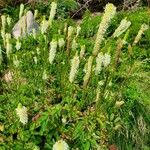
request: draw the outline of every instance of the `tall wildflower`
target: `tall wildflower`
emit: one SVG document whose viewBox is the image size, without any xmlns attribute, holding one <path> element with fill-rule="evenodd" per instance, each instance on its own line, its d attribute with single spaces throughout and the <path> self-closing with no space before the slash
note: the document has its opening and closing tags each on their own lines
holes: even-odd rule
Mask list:
<svg viewBox="0 0 150 150">
<path fill-rule="evenodd" d="M 21 4 L 20 7 L 19 15 L 19 19 L 22 17 L 24 9 L 24 4 Z"/>
<path fill-rule="evenodd" d="M 81 45 L 80 58 L 81 60 L 84 56 L 85 52 L 85 45 Z"/>
<path fill-rule="evenodd" d="M 0 44 L 0 64 L 1 64 L 3 59 L 2 54 L 2 49 Z"/>
<path fill-rule="evenodd" d="M 67 42 L 67 50 L 68 56 L 70 53 L 70 45 L 71 39 L 74 29 L 72 26 L 69 26 L 68 29 Z"/>
<path fill-rule="evenodd" d="M 57 141 L 53 146 L 53 149 L 51 150 L 69 150 L 69 146 L 68 145 L 65 141 L 61 140 Z"/>
<path fill-rule="evenodd" d="M 124 41 L 126 40 L 126 37 L 123 40 L 122 39 L 118 39 L 117 43 L 116 54 L 115 54 L 115 64 L 114 65 L 116 65 L 114 67 L 117 68 L 118 65 L 120 61 L 120 56 L 121 56 L 121 50 L 125 42 Z M 126 35 L 125 35 L 126 36 Z"/>
<path fill-rule="evenodd" d="M 44 15 L 43 18 L 43 19 L 40 26 L 41 33 L 44 34 L 49 26 L 49 23 L 46 19 Z"/>
<path fill-rule="evenodd" d="M 90 56 L 86 65 L 85 72 L 86 73 L 83 79 L 84 80 L 83 87 L 85 88 L 87 85 L 89 81 L 91 75 L 92 67 L 93 60 L 93 56 Z"/>
<path fill-rule="evenodd" d="M 79 26 L 77 26 L 76 39 L 78 37 L 81 30 L 81 27 Z"/>
<path fill-rule="evenodd" d="M 140 29 L 137 35 L 134 40 L 133 45 L 136 45 L 139 41 L 146 30 L 148 30 L 149 26 L 145 24 L 142 24 Z"/>
<path fill-rule="evenodd" d="M 15 67 L 18 67 L 20 62 L 19 61 L 17 56 L 16 54 L 13 58 L 13 63 Z"/>
<path fill-rule="evenodd" d="M 48 76 L 46 70 L 44 69 L 42 77 L 43 80 L 47 80 L 48 78 Z"/>
<path fill-rule="evenodd" d="M 72 42 L 72 50 L 76 50 L 78 48 L 78 44 L 75 37 Z"/>
<path fill-rule="evenodd" d="M 64 30 L 63 31 L 65 36 L 67 33 L 68 26 L 66 22 L 64 25 Z"/>
<path fill-rule="evenodd" d="M 8 15 L 6 19 L 7 21 L 8 26 L 10 26 L 12 21 L 12 18 Z"/>
<path fill-rule="evenodd" d="M 2 15 L 1 18 L 2 25 L 1 30 L 1 37 L 2 35 L 4 46 L 6 44 L 5 35 L 6 21 L 6 16 L 4 15 Z"/>
<path fill-rule="evenodd" d="M 4 15 L 1 16 L 2 26 L 2 30 L 5 30 L 6 24 L 6 16 Z"/>
<path fill-rule="evenodd" d="M 57 41 L 56 40 L 52 40 L 50 44 L 49 58 L 50 65 L 51 64 L 52 64 L 56 54 L 57 46 Z"/>
<path fill-rule="evenodd" d="M 34 19 L 36 19 L 38 15 L 38 11 L 37 8 L 34 12 Z"/>
<path fill-rule="evenodd" d="M 36 56 L 34 56 L 33 59 L 35 64 L 39 63 L 38 62 L 38 60 Z"/>
<path fill-rule="evenodd" d="M 72 35 L 74 28 L 71 26 L 69 26 L 68 29 L 68 37 L 70 38 Z"/>
<path fill-rule="evenodd" d="M 97 57 L 96 60 L 95 74 L 96 75 L 98 75 L 102 69 L 103 57 L 103 56 L 102 52 L 100 52 Z"/>
<path fill-rule="evenodd" d="M 120 23 L 120 24 L 113 34 L 113 37 L 118 37 L 123 33 L 130 27 L 131 23 L 130 21 L 126 20 L 126 18 L 124 18 Z"/>
<path fill-rule="evenodd" d="M 52 2 L 51 5 L 51 9 L 49 19 L 49 24 L 51 25 L 56 13 L 57 7 L 57 3 L 56 2 Z"/>
<path fill-rule="evenodd" d="M 40 55 L 40 48 L 38 47 L 37 46 L 36 51 L 37 55 Z"/>
<path fill-rule="evenodd" d="M 20 43 L 19 37 L 16 42 L 16 44 L 15 48 L 18 50 L 20 50 L 21 46 L 21 41 Z"/>
<path fill-rule="evenodd" d="M 98 30 L 96 40 L 93 51 L 93 55 L 96 56 L 98 54 L 100 45 L 102 43 L 104 35 L 108 27 L 111 20 L 114 16 L 116 13 L 116 8 L 113 4 L 109 3 L 106 5 L 106 6 L 104 14 Z"/>
<path fill-rule="evenodd" d="M 72 83 L 74 80 L 77 73 L 79 66 L 79 61 L 80 63 L 79 58 L 79 57 L 77 53 L 76 53 L 74 57 L 71 62 L 71 69 L 69 77 L 69 81 Z"/>
<path fill-rule="evenodd" d="M 110 54 L 106 53 L 105 53 L 103 57 L 103 66 L 106 67 L 110 64 L 111 60 L 111 58 Z"/>
<path fill-rule="evenodd" d="M 65 42 L 63 38 L 59 38 L 58 42 L 59 48 L 62 48 L 65 44 Z"/>
<path fill-rule="evenodd" d="M 16 108 L 16 112 L 20 120 L 20 122 L 24 124 L 24 125 L 27 124 L 28 120 L 28 116 L 27 109 L 26 107 L 21 105 L 22 104 L 18 104 L 18 107 Z"/>
<path fill-rule="evenodd" d="M 11 34 L 7 33 L 6 34 L 6 53 L 8 58 L 10 58 L 10 54 L 12 50 L 12 45 L 10 41 L 11 41 Z"/>
</svg>

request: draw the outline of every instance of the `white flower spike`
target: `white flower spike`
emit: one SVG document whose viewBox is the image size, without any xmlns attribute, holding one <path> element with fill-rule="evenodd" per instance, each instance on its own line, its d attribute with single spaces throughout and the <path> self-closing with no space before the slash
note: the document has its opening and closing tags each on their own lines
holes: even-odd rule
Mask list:
<svg viewBox="0 0 150 150">
<path fill-rule="evenodd" d="M 69 147 L 67 143 L 63 140 L 60 140 L 56 142 L 53 146 L 53 150 L 69 150 Z"/>
<path fill-rule="evenodd" d="M 69 77 L 69 81 L 72 83 L 74 80 L 78 70 L 79 66 L 79 62 L 80 62 L 78 54 L 76 53 L 74 57 L 71 62 L 71 69 Z"/>
<path fill-rule="evenodd" d="M 50 44 L 49 58 L 50 65 L 51 64 L 52 64 L 54 60 L 56 54 L 57 46 L 57 41 L 56 40 L 52 40 Z"/>
<path fill-rule="evenodd" d="M 27 108 L 26 107 L 21 105 L 20 103 L 16 109 L 16 112 L 20 120 L 20 122 L 24 124 L 24 125 L 28 123 L 28 117 Z"/>
</svg>

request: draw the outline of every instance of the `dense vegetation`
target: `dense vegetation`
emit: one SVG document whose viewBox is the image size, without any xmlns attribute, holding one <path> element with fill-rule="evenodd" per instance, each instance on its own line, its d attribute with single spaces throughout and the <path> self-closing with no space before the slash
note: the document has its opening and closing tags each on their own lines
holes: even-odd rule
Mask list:
<svg viewBox="0 0 150 150">
<path fill-rule="evenodd" d="M 114 5 L 108 3 L 104 13 L 97 16 L 93 16 L 87 11 L 79 24 L 69 18 L 65 19 L 67 15 L 63 13 L 68 9 L 73 9 L 75 5 L 58 4 L 56 15 L 55 10 L 56 3 L 52 3 L 50 8 L 45 7 L 40 5 L 36 6 L 40 12 L 35 11 L 30 6 L 23 10 L 16 8 L 4 9 L 1 17 L 0 54 L 0 74 L 1 78 L 0 93 L 0 150 L 32 150 L 49 150 L 53 149 L 62 150 L 54 147 L 57 145 L 66 147 L 63 149 L 86 150 L 101 150 L 105 149 L 134 150 L 149 150 L 150 146 L 150 102 L 149 100 L 150 94 L 149 90 L 150 86 L 150 59 L 150 41 L 149 14 L 147 8 L 140 8 L 131 12 L 117 12 Z M 39 32 L 23 37 L 15 39 L 11 34 L 14 25 L 23 14 L 26 14 L 27 10 L 32 10 L 35 16 L 36 20 L 40 25 Z M 53 10 L 50 15 L 49 10 Z M 65 10 L 61 9 L 65 6 Z"/>
</svg>

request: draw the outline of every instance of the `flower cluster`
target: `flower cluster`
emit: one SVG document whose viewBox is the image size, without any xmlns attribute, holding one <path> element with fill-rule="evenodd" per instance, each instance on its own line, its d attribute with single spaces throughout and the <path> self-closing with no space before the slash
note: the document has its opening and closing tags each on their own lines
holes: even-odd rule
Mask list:
<svg viewBox="0 0 150 150">
<path fill-rule="evenodd" d="M 96 60 L 95 74 L 96 75 L 98 75 L 102 69 L 102 65 L 106 68 L 110 63 L 111 60 L 111 56 L 110 55 L 106 53 L 103 55 L 102 52 L 100 52 L 97 57 Z"/>
<path fill-rule="evenodd" d="M 21 43 L 19 39 L 19 37 L 16 42 L 16 45 L 15 47 L 18 51 L 21 47 Z"/>
<path fill-rule="evenodd" d="M 69 150 L 69 147 L 67 143 L 63 140 L 60 140 L 56 142 L 53 146 L 53 150 Z"/>
<path fill-rule="evenodd" d="M 85 45 L 81 45 L 80 55 L 80 59 L 82 59 L 84 57 L 85 51 Z"/>
<path fill-rule="evenodd" d="M 71 69 L 69 77 L 69 80 L 72 84 L 73 80 L 74 82 L 75 76 L 77 73 L 79 66 L 79 62 L 80 62 L 78 54 L 76 53 L 74 57 L 71 62 Z"/>
<path fill-rule="evenodd" d="M 102 52 L 100 52 L 97 57 L 96 60 L 95 74 L 96 75 L 98 75 L 102 69 L 103 57 L 103 56 Z"/>
<path fill-rule="evenodd" d="M 70 38 L 73 32 L 74 28 L 71 26 L 69 26 L 68 29 L 68 37 Z"/>
<path fill-rule="evenodd" d="M 63 38 L 59 38 L 58 42 L 59 48 L 62 48 L 65 44 L 65 42 Z"/>
<path fill-rule="evenodd" d="M 41 33 L 44 34 L 49 26 L 49 23 L 46 19 L 44 15 L 43 18 L 43 19 L 40 26 Z"/>
<path fill-rule="evenodd" d="M 2 35 L 4 46 L 5 44 L 5 35 L 6 21 L 6 17 L 7 16 L 3 15 L 1 17 L 2 26 L 1 27 L 1 37 Z"/>
<path fill-rule="evenodd" d="M 72 50 L 76 50 L 78 48 L 78 44 L 75 37 L 72 42 Z"/>
<path fill-rule="evenodd" d="M 83 79 L 84 80 L 83 87 L 86 87 L 89 81 L 91 74 L 92 67 L 93 61 L 93 56 L 90 56 L 86 65 L 85 66 L 85 73 L 86 73 Z"/>
<path fill-rule="evenodd" d="M 133 41 L 133 45 L 136 45 L 138 43 L 142 36 L 145 31 L 148 30 L 149 26 L 145 24 L 142 24 L 140 29 L 136 37 L 135 38 L 134 43 Z"/>
<path fill-rule="evenodd" d="M 24 4 L 21 4 L 20 7 L 19 15 L 19 19 L 22 17 L 24 9 Z"/>
<path fill-rule="evenodd" d="M 114 16 L 116 13 L 116 7 L 112 4 L 108 3 L 106 6 L 104 16 L 103 14 L 102 22 L 100 24 L 97 34 L 96 40 L 93 51 L 93 55 L 95 56 L 97 55 L 99 51 L 99 47 L 101 43 L 103 40 L 104 35 L 108 27 L 111 20 Z"/>
<path fill-rule="evenodd" d="M 17 56 L 16 54 L 13 58 L 13 63 L 15 67 L 18 67 L 20 62 L 19 61 Z"/>
<path fill-rule="evenodd" d="M 127 20 L 125 19 L 127 18 L 123 19 L 120 23 L 119 27 L 117 28 L 113 34 L 113 37 L 118 37 L 123 33 L 130 27 L 131 23 L 131 22 Z"/>
<path fill-rule="evenodd" d="M 52 40 L 50 44 L 49 58 L 50 65 L 51 64 L 52 64 L 56 54 L 57 46 L 57 41 L 56 40 Z"/>
<path fill-rule="evenodd" d="M 50 26 L 55 16 L 57 8 L 57 3 L 56 2 L 52 2 L 51 5 L 51 9 L 49 19 Z"/>
<path fill-rule="evenodd" d="M 21 105 L 20 103 L 16 109 L 16 112 L 20 120 L 20 122 L 24 124 L 25 125 L 28 121 L 28 117 L 27 108 L 26 107 Z"/>
<path fill-rule="evenodd" d="M 12 51 L 12 45 L 10 41 L 11 41 L 11 35 L 12 34 L 6 33 L 6 53 L 8 58 L 10 58 L 10 54 Z"/>
<path fill-rule="evenodd" d="M 2 49 L 0 45 L 0 66 L 1 64 L 3 59 L 2 54 Z"/>
</svg>

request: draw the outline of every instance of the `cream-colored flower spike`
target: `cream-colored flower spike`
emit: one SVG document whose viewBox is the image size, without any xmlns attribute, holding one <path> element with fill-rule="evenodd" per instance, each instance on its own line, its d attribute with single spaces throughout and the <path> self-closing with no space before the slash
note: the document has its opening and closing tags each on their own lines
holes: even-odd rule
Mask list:
<svg viewBox="0 0 150 150">
<path fill-rule="evenodd" d="M 78 43 L 76 42 L 76 38 L 74 38 L 72 42 L 72 50 L 76 50 L 78 47 Z"/>
<path fill-rule="evenodd" d="M 20 7 L 19 15 L 19 19 L 22 17 L 24 9 L 24 4 L 21 4 Z"/>
<path fill-rule="evenodd" d="M 12 22 L 12 18 L 8 15 L 6 19 L 7 21 L 8 26 L 10 26 Z"/>
<path fill-rule="evenodd" d="M 81 60 L 84 56 L 85 52 L 85 45 L 81 45 L 80 58 Z"/>
<path fill-rule="evenodd" d="M 77 52 L 71 62 L 71 69 L 69 77 L 69 81 L 72 83 L 74 80 L 78 70 L 79 66 L 79 61 L 80 63 L 79 57 Z"/>
<path fill-rule="evenodd" d="M 43 19 L 40 25 L 40 29 L 42 34 L 44 34 L 48 28 L 49 26 L 49 22 L 47 21 L 45 16 L 43 16 Z"/>
<path fill-rule="evenodd" d="M 79 35 L 81 30 L 81 27 L 79 26 L 77 26 L 76 39 Z"/>
<path fill-rule="evenodd" d="M 133 41 L 133 45 L 136 45 L 139 41 L 146 30 L 148 30 L 149 26 L 145 24 L 142 24 L 140 29 L 136 37 L 135 38 L 134 43 Z"/>
<path fill-rule="evenodd" d="M 21 105 L 20 103 L 16 109 L 16 112 L 20 120 L 20 122 L 24 124 L 24 125 L 27 124 L 28 120 L 28 116 L 27 109 L 26 107 Z"/>
<path fill-rule="evenodd" d="M 105 11 L 101 22 L 102 23 L 100 23 L 96 38 L 96 40 L 93 51 L 93 55 L 96 56 L 99 52 L 100 44 L 102 43 L 104 35 L 107 29 L 112 18 L 115 16 L 116 12 L 116 8 L 113 4 L 109 3 L 106 5 Z"/>
<path fill-rule="evenodd" d="M 57 7 L 57 3 L 56 2 L 52 2 L 51 5 L 51 9 L 49 19 L 50 26 L 51 25 L 56 13 Z"/>
<path fill-rule="evenodd" d="M 11 41 L 11 34 L 10 33 L 6 33 L 6 53 L 8 58 L 10 58 L 10 55 L 12 51 L 12 45 L 10 41 Z"/>
<path fill-rule="evenodd" d="M 119 27 L 116 29 L 113 35 L 113 37 L 118 37 L 123 33 L 130 27 L 131 23 L 130 21 L 126 20 L 126 18 L 124 18 L 120 23 Z"/>
<path fill-rule="evenodd" d="M 37 8 L 34 12 L 34 19 L 36 19 L 38 15 L 38 11 Z"/>
<path fill-rule="evenodd" d="M 18 50 L 20 50 L 21 46 L 21 43 L 19 39 L 17 39 L 15 48 Z"/>
<path fill-rule="evenodd" d="M 103 56 L 102 52 L 100 52 L 97 57 L 96 60 L 95 74 L 96 75 L 98 75 L 102 69 L 103 57 Z"/>
<path fill-rule="evenodd" d="M 103 57 L 103 66 L 106 67 L 110 64 L 111 60 L 111 56 L 109 54 L 105 53 Z"/>
<path fill-rule="evenodd" d="M 85 71 L 86 74 L 85 75 L 83 79 L 84 80 L 83 87 L 85 88 L 87 85 L 89 81 L 91 75 L 93 60 L 93 56 L 90 56 L 86 65 L 84 66 L 86 66 Z"/>
<path fill-rule="evenodd" d="M 49 79 L 48 78 L 48 76 L 46 70 L 44 70 L 43 73 L 42 79 L 45 80 Z"/>
<path fill-rule="evenodd" d="M 69 26 L 68 29 L 68 37 L 70 38 L 72 35 L 74 28 L 71 26 Z"/>
<path fill-rule="evenodd" d="M 57 41 L 56 40 L 52 40 L 50 44 L 49 58 L 50 65 L 51 64 L 52 64 L 56 54 L 57 46 Z"/>
<path fill-rule="evenodd" d="M 59 48 L 62 48 L 65 44 L 65 42 L 63 38 L 59 38 L 58 42 Z"/>
<path fill-rule="evenodd" d="M 1 64 L 3 59 L 2 54 L 2 49 L 0 44 L 0 64 Z"/>
<path fill-rule="evenodd" d="M 2 30 L 5 30 L 6 24 L 6 16 L 4 15 L 1 16 L 2 26 Z"/>
<path fill-rule="evenodd" d="M 61 140 L 57 141 L 53 146 L 53 150 L 69 150 L 69 146 L 68 145 L 65 141 Z"/>
<path fill-rule="evenodd" d="M 20 62 L 19 61 L 17 56 L 16 54 L 13 58 L 13 63 L 15 67 L 18 67 Z"/>
<path fill-rule="evenodd" d="M 7 16 L 3 15 L 1 17 L 2 26 L 1 27 L 1 37 L 2 35 L 4 46 L 6 43 L 5 35 L 6 21 L 6 17 Z"/>
</svg>

